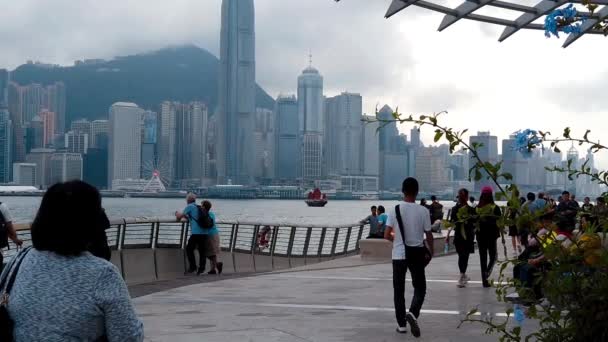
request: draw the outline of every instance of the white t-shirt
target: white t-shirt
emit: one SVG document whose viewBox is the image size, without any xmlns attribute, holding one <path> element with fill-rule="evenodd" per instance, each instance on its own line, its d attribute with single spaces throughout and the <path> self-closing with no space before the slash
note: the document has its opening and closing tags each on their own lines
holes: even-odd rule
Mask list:
<svg viewBox="0 0 608 342">
<path fill-rule="evenodd" d="M 418 247 L 424 245 L 424 233 L 431 231 L 430 215 L 428 209 L 416 203 L 409 203 L 401 201 L 399 205 L 401 216 L 404 226 L 405 241 L 408 247 Z M 394 206 L 390 211 L 388 217 L 387 226 L 392 228 L 394 233 L 392 256 L 393 260 L 405 260 L 405 248 L 401 235 Z"/>
<path fill-rule="evenodd" d="M 4 217 L 5 222 L 12 222 L 12 217 L 8 208 L 3 202 L 1 205 L 0 203 L 0 211 Z"/>
</svg>

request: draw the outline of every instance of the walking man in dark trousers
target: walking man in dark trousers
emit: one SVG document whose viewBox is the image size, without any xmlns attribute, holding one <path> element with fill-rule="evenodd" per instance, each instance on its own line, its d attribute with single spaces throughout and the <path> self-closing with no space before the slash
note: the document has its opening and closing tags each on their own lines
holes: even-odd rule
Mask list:
<svg viewBox="0 0 608 342">
<path fill-rule="evenodd" d="M 420 337 L 421 333 L 417 320 L 424 301 L 426 290 L 425 268 L 433 254 L 433 236 L 431 232 L 430 215 L 428 209 L 415 203 L 419 188 L 417 180 L 411 177 L 404 180 L 402 186 L 402 191 L 405 199 L 390 211 L 385 232 L 385 238 L 393 241 L 393 248 L 392 252 L 394 300 L 395 312 L 398 325 L 397 332 L 406 333 L 406 325 L 410 325 L 412 334 L 416 337 Z M 414 291 L 409 311 L 406 313 L 405 298 L 405 279 L 408 268 L 410 272 Z M 427 246 L 426 247 L 422 236 L 426 237 Z"/>
<path fill-rule="evenodd" d="M 178 221 L 184 218 L 188 219 L 191 229 L 191 235 L 186 246 L 186 252 L 189 265 L 187 273 L 192 273 L 197 272 L 197 276 L 204 272 L 206 260 L 205 249 L 205 243 L 206 233 L 200 226 L 198 222 L 199 218 L 199 211 L 196 204 L 196 195 L 189 193 L 186 199 L 187 205 L 183 212 L 176 212 L 175 214 Z M 197 249 L 199 254 L 199 260 L 200 262 L 198 268 L 197 267 L 194 251 Z"/>
</svg>

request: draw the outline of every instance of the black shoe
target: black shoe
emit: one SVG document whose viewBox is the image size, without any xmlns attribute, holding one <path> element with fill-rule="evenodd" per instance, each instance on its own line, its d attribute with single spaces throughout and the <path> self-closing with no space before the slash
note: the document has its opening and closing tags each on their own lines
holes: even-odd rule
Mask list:
<svg viewBox="0 0 608 342">
<path fill-rule="evenodd" d="M 490 288 L 491 286 L 490 282 L 488 280 L 484 279 L 482 282 L 484 288 Z"/>
<path fill-rule="evenodd" d="M 213 275 L 217 274 L 216 270 L 212 270 L 210 271 L 206 274 Z"/>
<path fill-rule="evenodd" d="M 200 275 L 204 273 L 205 271 L 205 269 L 203 268 L 199 268 L 197 272 L 197 275 Z"/>
<path fill-rule="evenodd" d="M 196 268 L 190 268 L 184 273 L 187 274 L 191 274 L 197 271 Z"/>
<path fill-rule="evenodd" d="M 221 262 L 217 263 L 217 268 L 218 274 L 222 274 L 223 268 L 223 264 L 224 263 Z"/>
<path fill-rule="evenodd" d="M 420 328 L 418 324 L 417 320 L 413 313 L 409 312 L 406 315 L 406 320 L 409 325 L 410 325 L 411 329 L 412 335 L 417 338 L 421 336 Z"/>
</svg>

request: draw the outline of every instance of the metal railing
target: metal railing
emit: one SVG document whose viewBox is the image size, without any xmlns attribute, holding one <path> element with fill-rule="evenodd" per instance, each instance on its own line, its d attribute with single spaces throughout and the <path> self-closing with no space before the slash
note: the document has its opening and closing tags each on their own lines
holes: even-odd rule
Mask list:
<svg viewBox="0 0 608 342">
<path fill-rule="evenodd" d="M 248 256 L 255 272 L 259 269 L 268 269 L 268 262 L 271 269 L 289 267 L 316 262 L 341 256 L 356 254 L 359 250 L 359 240 L 369 235 L 369 225 L 358 223 L 334 226 L 226 221 L 218 221 L 217 226 L 220 233 L 221 248 L 226 259 L 226 252 L 232 260 L 233 270 L 237 272 L 237 257 Z M 173 218 L 132 218 L 111 220 L 111 227 L 106 231 L 110 248 L 120 254 L 120 262 L 122 267 L 122 251 L 141 249 L 159 250 L 164 249 L 175 249 L 184 250 L 190 235 L 190 229 L 188 221 L 177 221 Z M 17 225 L 18 234 L 26 247 L 32 243 L 28 224 Z M 16 253 L 16 247 L 10 241 L 10 246 L 2 251 L 7 261 Z M 266 230 L 265 239 L 269 242 L 260 241 Z M 261 263 L 265 263 L 264 267 L 260 267 Z"/>
</svg>

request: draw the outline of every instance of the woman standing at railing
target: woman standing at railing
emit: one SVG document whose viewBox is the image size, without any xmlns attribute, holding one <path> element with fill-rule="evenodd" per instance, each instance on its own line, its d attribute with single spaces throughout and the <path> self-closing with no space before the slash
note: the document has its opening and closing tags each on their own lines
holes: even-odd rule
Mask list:
<svg viewBox="0 0 608 342">
<path fill-rule="evenodd" d="M 206 235 L 205 242 L 204 250 L 206 255 L 209 259 L 211 264 L 211 270 L 207 274 L 221 274 L 223 269 L 223 262 L 218 262 L 218 258 L 221 253 L 219 231 L 217 227 L 215 213 L 211 211 L 212 205 L 210 201 L 206 200 L 202 202 L 202 207 L 206 210 L 213 221 L 213 227 L 209 229 Z"/>
<path fill-rule="evenodd" d="M 93 186 L 80 181 L 64 183 L 59 183 L 49 188 L 43 198 L 36 217 L 31 226 L 31 237 L 33 246 L 25 249 L 12 259 L 2 274 L 3 299 L 0 310 L 14 321 L 14 329 L 10 328 L 7 316 L 0 314 L 0 341 L 94 341 L 101 340 L 121 342 L 143 341 L 143 324 L 137 317 L 124 281 L 114 265 L 87 252 L 100 223 L 99 218 L 102 212 L 100 194 Z"/>
</svg>

